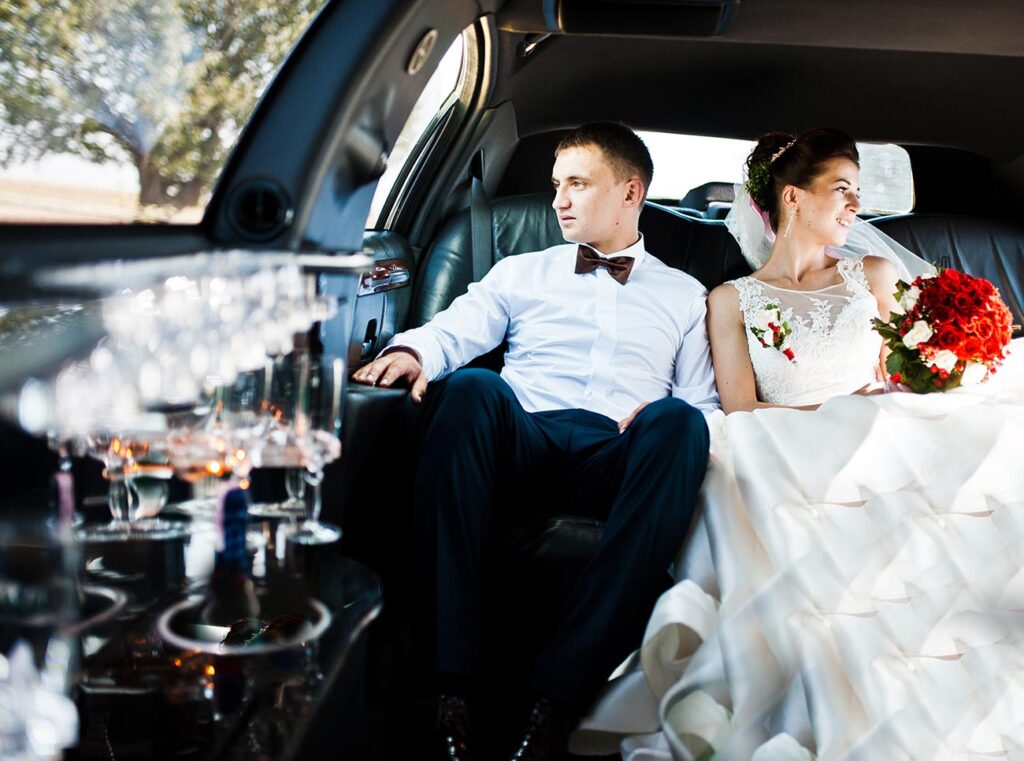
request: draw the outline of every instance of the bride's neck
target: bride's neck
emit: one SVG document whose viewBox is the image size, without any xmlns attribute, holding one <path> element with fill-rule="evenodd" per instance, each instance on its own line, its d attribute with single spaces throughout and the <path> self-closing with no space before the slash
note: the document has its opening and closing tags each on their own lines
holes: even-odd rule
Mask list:
<svg viewBox="0 0 1024 761">
<path fill-rule="evenodd" d="M 826 253 L 826 247 L 818 241 L 809 241 L 779 236 L 776 240 L 769 258 L 762 270 L 762 274 L 773 279 L 785 279 L 795 284 L 799 284 L 809 276 L 835 264 L 835 259 Z"/>
</svg>

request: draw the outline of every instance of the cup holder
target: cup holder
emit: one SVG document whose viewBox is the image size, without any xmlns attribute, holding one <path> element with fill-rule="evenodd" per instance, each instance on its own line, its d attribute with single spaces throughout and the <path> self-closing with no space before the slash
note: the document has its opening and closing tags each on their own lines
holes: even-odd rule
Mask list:
<svg viewBox="0 0 1024 761">
<path fill-rule="evenodd" d="M 317 599 L 309 597 L 302 606 L 290 606 L 288 610 L 261 610 L 261 618 L 265 623 L 261 631 L 267 635 L 245 644 L 225 644 L 224 641 L 230 631 L 230 627 L 212 626 L 201 623 L 201 611 L 207 598 L 202 595 L 193 595 L 172 606 L 162 613 L 157 622 L 157 629 L 164 642 L 184 650 L 195 651 L 218 656 L 256 656 L 280 652 L 303 646 L 319 639 L 331 624 L 332 616 L 327 607 Z"/>
</svg>

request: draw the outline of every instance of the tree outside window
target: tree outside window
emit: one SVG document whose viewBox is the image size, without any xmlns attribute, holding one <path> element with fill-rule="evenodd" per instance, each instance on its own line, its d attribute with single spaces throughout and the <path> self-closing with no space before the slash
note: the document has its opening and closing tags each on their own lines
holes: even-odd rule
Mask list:
<svg viewBox="0 0 1024 761">
<path fill-rule="evenodd" d="M 97 219 L 198 220 L 213 185 L 241 129 L 288 52 L 325 0 L 16 0 L 0 5 L 0 168 L 10 179 L 1 185 L 21 185 L 36 194 L 40 220 L 78 220 L 95 215 Z M 97 177 L 96 167 L 106 168 L 112 177 L 131 168 L 136 185 L 104 211 L 95 210 L 110 193 L 110 183 L 98 182 L 93 198 L 85 187 L 77 194 L 68 188 L 81 184 L 81 177 Z M 22 197 L 20 213 L 0 196 L 0 220 L 34 221 L 31 198 Z"/>
</svg>

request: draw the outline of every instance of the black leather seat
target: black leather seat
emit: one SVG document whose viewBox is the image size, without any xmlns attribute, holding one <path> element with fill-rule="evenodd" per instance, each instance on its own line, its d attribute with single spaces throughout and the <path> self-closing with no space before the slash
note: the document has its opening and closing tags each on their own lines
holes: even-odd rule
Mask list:
<svg viewBox="0 0 1024 761">
<path fill-rule="evenodd" d="M 689 207 L 680 207 L 669 207 L 676 212 L 695 219 L 705 219 L 706 217 L 705 212 Z"/>
<path fill-rule="evenodd" d="M 724 220 L 730 211 L 732 206 L 732 203 L 720 202 L 709 202 L 704 216 L 708 219 L 717 220 Z"/>
<path fill-rule="evenodd" d="M 735 200 L 735 189 L 733 183 L 711 181 L 691 189 L 686 194 L 679 202 L 679 207 L 687 207 L 701 210 L 706 218 L 717 218 L 708 213 L 710 205 L 714 202 L 729 205 Z"/>
<path fill-rule="evenodd" d="M 1014 316 L 1014 322 L 1018 325 L 1024 324 L 1024 225 L 1003 220 L 941 214 L 905 214 L 875 218 L 872 223 L 913 252 L 934 264 L 949 266 L 975 276 L 984 277 L 994 283 Z"/>
</svg>

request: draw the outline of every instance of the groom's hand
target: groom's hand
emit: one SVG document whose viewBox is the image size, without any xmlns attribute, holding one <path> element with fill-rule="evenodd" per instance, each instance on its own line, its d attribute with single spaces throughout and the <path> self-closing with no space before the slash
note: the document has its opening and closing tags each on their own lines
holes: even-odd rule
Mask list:
<svg viewBox="0 0 1024 761">
<path fill-rule="evenodd" d="M 356 371 L 351 377 L 355 382 L 371 385 L 378 385 L 382 387 L 390 387 L 397 381 L 401 379 L 407 380 L 411 387 L 411 396 L 414 403 L 420 403 L 428 385 L 427 377 L 420 363 L 415 356 L 405 351 L 393 351 L 380 357 Z"/>
<path fill-rule="evenodd" d="M 637 406 L 630 415 L 619 423 L 618 429 L 620 434 L 624 433 L 631 424 L 641 410 L 648 406 L 649 402 L 644 402 Z"/>
</svg>

